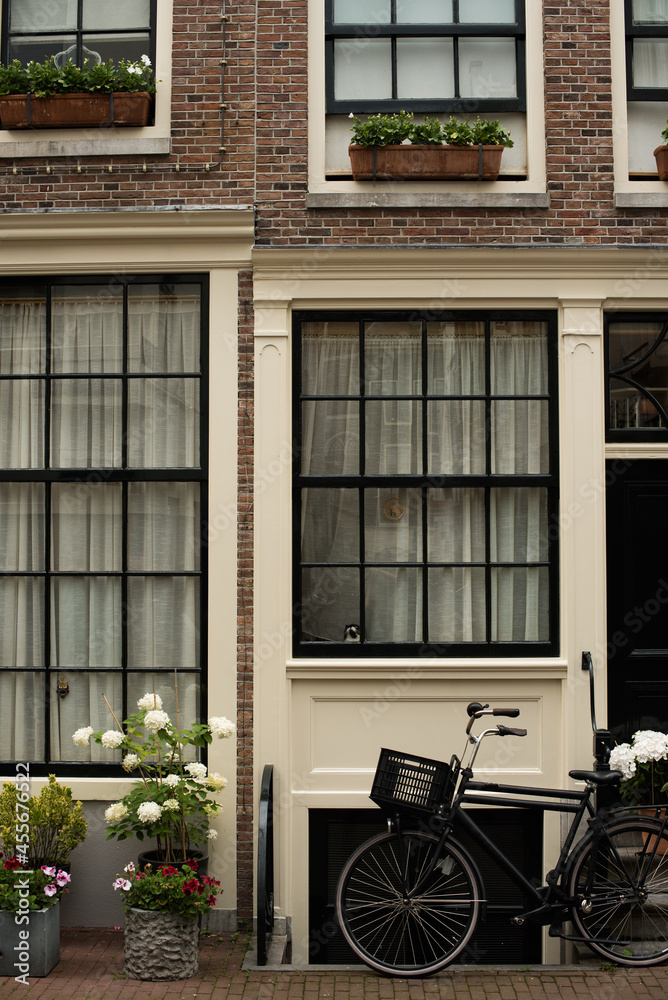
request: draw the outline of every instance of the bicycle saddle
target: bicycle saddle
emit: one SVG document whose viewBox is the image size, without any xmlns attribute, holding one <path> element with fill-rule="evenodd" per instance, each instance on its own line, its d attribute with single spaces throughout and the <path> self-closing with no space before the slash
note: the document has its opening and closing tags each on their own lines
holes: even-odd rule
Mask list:
<svg viewBox="0 0 668 1000">
<path fill-rule="evenodd" d="M 617 783 L 622 779 L 622 774 L 619 770 L 599 771 L 577 770 L 571 770 L 568 775 L 575 780 L 583 781 L 599 785 L 604 785 Z"/>
</svg>

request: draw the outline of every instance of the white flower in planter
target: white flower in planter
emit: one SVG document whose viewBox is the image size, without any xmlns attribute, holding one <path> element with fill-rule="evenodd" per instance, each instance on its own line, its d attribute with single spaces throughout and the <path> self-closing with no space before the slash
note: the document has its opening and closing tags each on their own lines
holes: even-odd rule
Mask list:
<svg viewBox="0 0 668 1000">
<path fill-rule="evenodd" d="M 164 707 L 160 696 L 155 693 L 146 693 L 143 697 L 138 700 L 137 705 L 139 709 L 152 710 L 160 710 Z"/>
<path fill-rule="evenodd" d="M 83 746 L 89 745 L 90 736 L 92 735 L 94 731 L 92 727 L 89 726 L 76 730 L 72 737 L 73 741 L 76 745 Z"/>
<path fill-rule="evenodd" d="M 112 824 L 119 822 L 126 818 L 128 814 L 126 806 L 119 802 L 117 802 L 108 807 L 105 811 L 105 819 L 107 823 Z"/>
<path fill-rule="evenodd" d="M 137 809 L 137 816 L 140 822 L 148 824 L 156 822 L 161 818 L 163 810 L 159 804 L 154 802 L 142 802 Z"/>
<path fill-rule="evenodd" d="M 236 730 L 235 724 L 225 717 L 212 717 L 208 720 L 208 724 L 211 731 L 212 735 L 219 739 L 229 738 L 235 734 Z"/>
<path fill-rule="evenodd" d="M 108 749 L 114 749 L 120 746 L 124 739 L 123 734 L 115 730 L 109 730 L 102 734 L 100 741 L 103 746 Z"/>
</svg>

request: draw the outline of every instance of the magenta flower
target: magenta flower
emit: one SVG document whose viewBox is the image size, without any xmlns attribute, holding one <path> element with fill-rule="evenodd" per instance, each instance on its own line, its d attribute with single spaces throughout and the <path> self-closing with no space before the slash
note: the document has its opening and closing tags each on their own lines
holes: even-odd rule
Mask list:
<svg viewBox="0 0 668 1000">
<path fill-rule="evenodd" d="M 55 884 L 50 884 L 44 887 L 44 893 L 50 897 L 54 896 L 57 892 L 57 888 Z"/>
<path fill-rule="evenodd" d="M 51 877 L 56 876 L 56 868 L 52 867 L 42 866 L 41 870 L 47 875 Z"/>
<path fill-rule="evenodd" d="M 59 870 L 56 878 L 56 882 L 58 887 L 62 888 L 68 884 L 71 880 L 71 875 L 62 870 Z"/>
<path fill-rule="evenodd" d="M 131 888 L 131 882 L 125 879 L 118 877 L 113 883 L 113 887 L 115 890 L 120 889 L 127 891 Z"/>
</svg>

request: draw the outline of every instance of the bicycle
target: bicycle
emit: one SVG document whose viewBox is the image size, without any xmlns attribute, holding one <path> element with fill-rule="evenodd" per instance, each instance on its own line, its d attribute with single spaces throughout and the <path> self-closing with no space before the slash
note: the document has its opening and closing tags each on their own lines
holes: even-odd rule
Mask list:
<svg viewBox="0 0 668 1000">
<path fill-rule="evenodd" d="M 649 966 L 668 960 L 668 831 L 664 834 L 666 819 L 644 817 L 621 805 L 596 809 L 595 794 L 619 785 L 621 772 L 608 770 L 572 770 L 569 776 L 586 784 L 584 790 L 527 787 L 473 780 L 473 765 L 483 739 L 492 735 L 525 737 L 527 731 L 498 724 L 474 736 L 471 728 L 482 716 L 518 717 L 519 708 L 493 708 L 475 701 L 468 705 L 467 741 L 461 759 L 453 755 L 449 763 L 382 749 L 370 796 L 388 815 L 388 830 L 363 843 L 346 862 L 336 887 L 336 913 L 345 939 L 360 959 L 378 972 L 405 977 L 430 975 L 446 967 L 464 952 L 485 912 L 486 900 L 482 877 L 472 856 L 453 836 L 455 825 L 466 831 L 525 894 L 526 910 L 510 919 L 518 927 L 528 920 L 550 926 L 549 935 L 584 943 L 604 958 L 625 966 Z M 530 881 L 475 823 L 475 810 L 464 810 L 466 804 L 529 808 L 572 814 L 572 821 L 556 864 L 540 886 Z M 576 842 L 581 820 L 587 819 L 589 830 Z M 564 923 L 573 923 L 574 933 L 565 933 Z"/>
</svg>

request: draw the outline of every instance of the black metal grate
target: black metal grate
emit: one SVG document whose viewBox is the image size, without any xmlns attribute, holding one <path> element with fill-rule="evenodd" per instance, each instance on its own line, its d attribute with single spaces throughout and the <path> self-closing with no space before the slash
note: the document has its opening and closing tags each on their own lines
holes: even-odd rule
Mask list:
<svg viewBox="0 0 668 1000">
<path fill-rule="evenodd" d="M 408 756 L 402 753 L 382 748 L 372 788 L 370 798 L 381 807 L 404 808 L 432 813 L 438 810 L 441 805 L 451 803 L 459 767 L 459 760 L 454 755 L 449 764 L 439 761 L 414 755 Z"/>
</svg>

